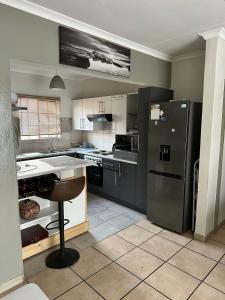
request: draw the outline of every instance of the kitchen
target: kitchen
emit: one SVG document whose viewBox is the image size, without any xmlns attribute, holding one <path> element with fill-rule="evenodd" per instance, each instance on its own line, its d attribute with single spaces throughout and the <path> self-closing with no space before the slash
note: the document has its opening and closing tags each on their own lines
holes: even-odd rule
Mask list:
<svg viewBox="0 0 225 300">
<path fill-rule="evenodd" d="M 137 111 L 138 107 L 137 92 L 137 85 L 109 81 L 107 80 L 84 77 L 83 75 L 75 74 L 76 81 L 70 78 L 64 69 L 63 72 L 66 89 L 62 91 L 55 91 L 48 88 L 53 72 L 48 70 L 44 66 L 18 63 L 11 66 L 11 86 L 14 96 L 17 100 L 16 106 L 29 108 L 25 110 L 14 111 L 14 115 L 21 118 L 19 131 L 23 133 L 20 137 L 17 159 L 17 165 L 23 162 L 34 165 L 33 159 L 44 159 L 64 155 L 83 159 L 94 162 L 95 166 L 87 167 L 87 189 L 90 193 L 88 195 L 88 210 L 92 211 L 96 201 L 91 201 L 94 197 L 93 193 L 113 201 L 118 203 L 137 210 L 136 212 L 124 207 L 125 225 L 134 222 L 143 216 L 138 211 L 144 212 L 146 207 L 139 207 L 135 204 L 136 198 L 136 185 L 137 157 L 139 140 L 137 133 Z M 27 117 L 31 116 L 35 121 L 34 108 L 37 101 L 43 101 L 47 99 L 53 102 L 60 103 L 61 136 L 37 139 L 39 137 L 25 135 L 28 129 Z M 85 91 L 87 86 L 96 85 L 97 79 L 104 88 L 102 93 L 109 93 L 113 89 L 124 94 L 117 95 L 79 99 L 81 87 Z M 49 221 L 57 219 L 56 208 L 55 206 L 50 217 L 46 213 L 46 219 L 40 211 L 41 220 L 37 217 L 33 220 L 21 221 L 21 229 L 25 229 L 38 224 L 45 228 Z M 119 229 L 110 224 L 106 234 L 105 229 L 93 227 L 91 223 L 100 225 L 106 223 L 90 213 L 89 222 L 90 230 L 98 231 L 96 239 Z M 32 244 L 23 250 L 25 258 L 40 252 L 40 249 L 46 249 L 40 243 L 36 245 Z M 40 201 L 36 198 L 30 198 L 38 202 L 41 208 L 46 209 L 46 202 Z M 102 117 L 92 122 L 87 119 L 98 116 Z M 130 151 L 123 151 L 119 149 L 121 142 L 122 147 Z M 110 211 L 111 218 L 117 216 Z M 129 212 L 133 220 L 125 215 Z M 31 123 L 30 129 L 34 128 L 35 123 Z M 99 210 L 105 208 L 104 204 Z M 97 153 L 100 149 L 102 154 Z M 114 145 L 114 156 L 112 153 Z M 107 119 L 102 118 L 103 114 Z M 126 90 L 130 94 L 125 94 Z M 32 107 L 29 103 L 34 103 Z M 99 92 L 101 96 L 101 88 Z"/>
<path fill-rule="evenodd" d="M 0 220 L 1 251 L 0 294 L 19 284 L 26 285 L 9 295 L 17 299 L 41 295 L 45 299 L 71 299 L 151 299 L 155 298 L 188 299 L 224 298 L 225 213 L 224 206 L 224 115 L 224 28 L 214 28 L 224 20 L 224 2 L 219 0 L 207 6 L 203 2 L 180 5 L 179 1 L 144 3 L 104 3 L 68 2 L 35 0 L 19 1 L 1 1 L 0 18 L 1 43 L 0 96 L 1 159 L 0 180 L 1 199 Z M 201 33 L 202 28 L 213 28 L 211 32 Z M 177 23 L 182 15 L 183 24 Z"/>
<path fill-rule="evenodd" d="M 146 162 L 149 160 L 148 147 L 149 123 L 150 119 L 149 110 L 151 103 L 173 100 L 173 90 L 154 87 L 145 87 L 119 82 L 113 82 L 103 79 L 87 78 L 78 73 L 74 74 L 75 81 L 63 70 L 64 79 L 66 84 L 66 90 L 56 91 L 49 89 L 49 83 L 53 72 L 39 65 L 17 63 L 11 66 L 11 86 L 16 102 L 14 115 L 20 118 L 20 133 L 17 160 L 17 164 L 33 165 L 35 160 L 44 161 L 53 158 L 72 157 L 84 160 L 88 163 L 93 162 L 86 168 L 87 184 L 86 188 L 88 192 L 87 197 L 82 201 L 86 202 L 87 215 L 82 218 L 83 222 L 89 221 L 89 232 L 92 237 L 84 242 L 90 245 L 142 219 L 148 212 L 148 218 L 154 218 L 149 211 L 149 201 L 145 201 L 154 194 L 148 192 L 148 176 L 149 168 Z M 51 105 L 55 104 L 56 118 L 61 130 L 55 135 L 38 136 L 33 131 L 37 112 L 35 108 L 40 101 L 42 106 L 45 101 L 49 101 Z M 57 220 L 56 208 L 44 217 L 40 212 L 41 220 L 37 217 L 27 222 L 21 221 L 21 230 L 29 228 L 32 237 L 33 226 L 38 224 L 45 228 L 49 222 Z M 49 248 L 41 244 L 41 237 L 36 245 L 30 242 L 26 243 L 27 248 L 23 248 L 24 259 Z M 82 90 L 86 90 L 88 85 L 91 93 L 90 87 L 93 82 L 100 81 L 99 85 L 103 87 L 102 91 L 98 89 L 98 95 L 94 90 L 94 97 L 81 97 Z M 181 219 L 179 226 L 167 224 L 163 226 L 174 231 L 182 232 L 190 228 L 190 208 L 189 215 L 188 227 L 183 228 Z M 86 239 L 82 233 L 87 232 L 88 228 L 86 224 L 84 228 L 69 237 L 81 236 L 76 239 Z M 82 223 L 78 217 L 77 221 L 73 220 L 70 225 L 65 226 L 66 232 L 71 229 L 72 225 L 77 225 Z M 22 176 L 18 187 L 31 184 Z M 116 90 L 118 84 L 117 90 L 123 92 L 122 94 L 108 95 L 112 88 Z M 46 209 L 46 200 L 43 207 L 42 200 L 36 199 L 40 206 Z M 35 201 L 28 192 L 24 195 Z M 42 108 L 44 113 L 47 113 L 47 108 Z M 155 223 L 161 225 L 163 223 L 158 223 L 156 218 Z M 21 169 L 17 172 L 20 176 Z M 68 208 L 65 213 L 67 218 Z M 199 115 L 198 120 L 202 120 Z M 172 206 L 172 210 L 177 208 Z"/>
</svg>

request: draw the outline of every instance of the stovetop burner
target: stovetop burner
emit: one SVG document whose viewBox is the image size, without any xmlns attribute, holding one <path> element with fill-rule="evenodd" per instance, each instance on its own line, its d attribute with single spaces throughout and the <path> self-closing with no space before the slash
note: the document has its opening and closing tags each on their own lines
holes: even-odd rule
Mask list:
<svg viewBox="0 0 225 300">
<path fill-rule="evenodd" d="M 91 152 L 90 151 L 89 155 L 94 154 L 98 154 L 106 156 L 106 155 L 110 155 L 113 153 L 111 151 L 103 150 L 96 150 Z"/>
</svg>

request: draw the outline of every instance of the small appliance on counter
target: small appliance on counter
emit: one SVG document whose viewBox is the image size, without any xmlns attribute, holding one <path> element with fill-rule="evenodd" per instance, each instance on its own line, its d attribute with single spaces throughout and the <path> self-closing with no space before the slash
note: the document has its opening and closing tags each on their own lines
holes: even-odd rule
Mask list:
<svg viewBox="0 0 225 300">
<path fill-rule="evenodd" d="M 115 158 L 122 159 L 126 160 L 137 161 L 137 156 L 139 149 L 139 135 L 137 134 L 133 134 L 121 135 L 117 134 L 115 140 L 116 140 L 114 144 L 113 143 L 112 151 Z"/>
</svg>

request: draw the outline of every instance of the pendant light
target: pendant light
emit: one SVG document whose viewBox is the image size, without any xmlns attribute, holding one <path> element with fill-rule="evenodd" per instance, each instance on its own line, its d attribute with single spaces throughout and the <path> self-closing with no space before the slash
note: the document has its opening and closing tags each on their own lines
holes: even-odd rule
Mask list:
<svg viewBox="0 0 225 300">
<path fill-rule="evenodd" d="M 48 88 L 56 90 L 61 90 L 65 89 L 65 85 L 63 80 L 60 76 L 56 74 L 51 80 L 50 85 L 50 87 Z"/>
</svg>

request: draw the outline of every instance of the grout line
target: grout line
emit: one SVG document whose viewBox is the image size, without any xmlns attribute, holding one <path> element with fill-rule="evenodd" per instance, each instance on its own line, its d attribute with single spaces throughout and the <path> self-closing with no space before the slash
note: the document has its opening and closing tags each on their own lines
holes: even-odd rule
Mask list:
<svg viewBox="0 0 225 300">
<path fill-rule="evenodd" d="M 99 295 L 104 299 L 106 299 L 102 295 L 91 286 L 87 281 L 89 278 L 95 275 L 99 272 L 113 264 L 115 264 L 134 276 L 141 281 L 120 299 L 125 298 L 128 294 L 136 288 L 142 283 L 146 284 L 167 298 L 170 299 L 160 291 L 146 282 L 145 280 L 164 265 L 167 264 L 177 269 L 198 280 L 199 280 L 199 284 L 197 286 L 188 297 L 188 300 L 199 287 L 203 283 L 211 287 L 224 294 L 224 292 L 204 281 L 215 268 L 220 264 L 225 265 L 220 262 L 225 255 L 224 253 L 218 261 L 196 251 L 188 248 L 188 244 L 192 242 L 195 239 L 191 239 L 188 243 L 184 245 L 180 245 L 180 244 L 162 236 L 159 234 L 165 229 L 163 229 L 157 233 L 155 233 L 137 224 L 141 220 L 136 220 L 136 221 L 132 219 L 133 223 L 129 225 L 122 229 L 118 228 L 118 232 L 116 232 L 106 237 L 92 245 L 88 246 L 80 251 L 87 249 L 89 247 L 94 249 L 110 260 L 110 263 L 109 263 L 85 279 L 82 278 L 76 271 L 69 267 L 70 270 L 79 277 L 82 281 L 55 298 L 56 299 L 63 295 L 75 287 L 79 285 L 84 282 Z M 176 266 L 172 265 L 169 261 L 171 259 L 176 255 L 183 249 L 187 249 L 197 254 L 212 260 L 212 261 L 216 262 L 215 266 L 212 268 L 202 280 L 183 270 Z M 147 276 L 143 279 L 141 279 L 130 271 L 118 263 L 118 260 L 132 251 L 136 249 L 136 248 L 140 249 L 153 256 L 161 260 L 162 264 L 153 271 Z M 179 250 L 166 260 L 163 259 L 140 247 L 155 236 L 158 236 L 175 244 L 181 247 Z M 115 259 L 112 259 L 94 247 L 97 245 L 97 244 L 113 236 L 113 235 L 118 237 L 135 247 L 130 250 L 124 254 Z M 136 245 L 120 236 L 118 233 L 131 226 L 136 226 L 154 235 L 147 239 L 139 245 Z M 46 270 L 44 269 L 29 277 L 30 278 Z M 213 239 L 210 239 L 223 245 L 225 244 Z M 129 216 L 124 213 L 118 215 L 123 215 L 128 217 L 131 219 Z M 25 279 L 28 283 L 30 282 L 27 277 Z M 110 208 L 105 207 L 104 212 Z"/>
<path fill-rule="evenodd" d="M 64 292 L 54 298 L 53 299 L 53 300 L 57 299 L 65 294 L 74 288 L 78 286 L 85 281 L 83 281 L 82 279 L 82 281 L 75 285 L 70 288 Z"/>
<path fill-rule="evenodd" d="M 203 283 L 212 288 L 222 293 L 223 294 L 225 294 L 224 292 L 213 286 L 208 283 L 204 282 L 200 283 L 202 284 Z"/>
</svg>

